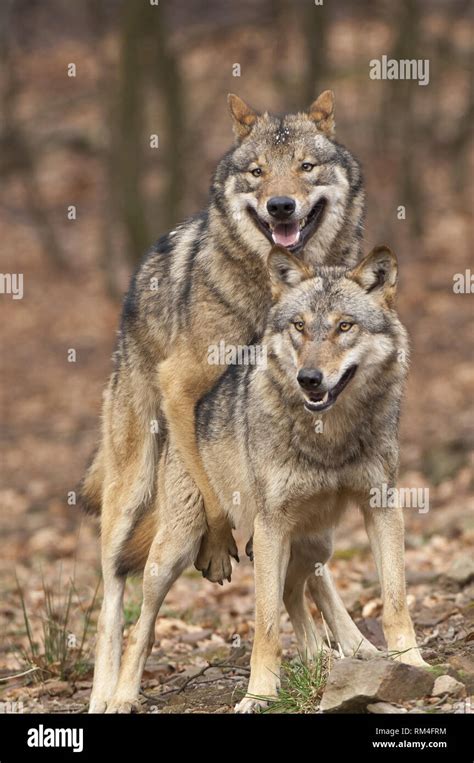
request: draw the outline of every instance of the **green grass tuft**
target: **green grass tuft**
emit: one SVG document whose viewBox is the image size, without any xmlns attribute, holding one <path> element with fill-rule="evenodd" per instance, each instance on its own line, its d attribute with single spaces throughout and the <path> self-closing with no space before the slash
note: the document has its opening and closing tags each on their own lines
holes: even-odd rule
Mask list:
<svg viewBox="0 0 474 763">
<path fill-rule="evenodd" d="M 281 672 L 282 684 L 277 698 L 258 697 L 268 702 L 268 707 L 261 710 L 262 713 L 309 714 L 317 712 L 326 683 L 330 667 L 331 656 L 322 649 L 315 659 L 306 663 L 299 659 L 283 663 Z"/>
<path fill-rule="evenodd" d="M 28 646 L 21 652 L 24 663 L 29 669 L 33 669 L 32 676 L 35 680 L 44 680 L 49 677 L 57 677 L 61 680 L 69 680 L 83 676 L 88 669 L 85 659 L 85 643 L 91 618 L 100 582 L 97 586 L 90 604 L 84 611 L 73 580 L 71 580 L 63 591 L 60 578 L 55 592 L 47 586 L 43 577 L 44 608 L 41 614 L 42 633 L 40 642 L 33 640 L 32 617 L 27 609 L 23 590 L 17 578 L 16 579 L 26 631 Z M 73 609 L 76 622 L 78 613 L 80 622 L 78 638 L 74 633 L 71 620 Z M 78 606 L 74 608 L 74 597 Z"/>
</svg>

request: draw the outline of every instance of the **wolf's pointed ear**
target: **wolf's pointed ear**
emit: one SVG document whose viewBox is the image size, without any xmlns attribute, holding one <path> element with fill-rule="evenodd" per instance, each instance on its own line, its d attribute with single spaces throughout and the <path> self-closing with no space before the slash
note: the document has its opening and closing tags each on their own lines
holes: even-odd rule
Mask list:
<svg viewBox="0 0 474 763">
<path fill-rule="evenodd" d="M 318 98 L 312 103 L 308 111 L 309 118 L 314 121 L 319 131 L 325 134 L 329 137 L 333 137 L 335 132 L 335 122 L 334 115 L 335 97 L 333 91 L 327 90 L 320 94 Z"/>
<path fill-rule="evenodd" d="M 247 104 L 237 95 L 230 93 L 227 97 L 229 107 L 233 122 L 234 133 L 239 141 L 241 140 L 249 135 L 259 114 Z"/>
<path fill-rule="evenodd" d="M 394 301 L 398 276 L 398 266 L 397 259 L 393 252 L 386 246 L 382 245 L 374 248 L 353 270 L 349 272 L 348 277 L 355 281 L 368 292 L 378 292 L 389 305 Z"/>
<path fill-rule="evenodd" d="M 271 290 L 273 302 L 278 300 L 284 291 L 297 285 L 303 281 L 311 277 L 313 273 L 309 267 L 283 247 L 279 246 L 274 246 L 270 251 L 267 262 L 270 278 Z"/>
</svg>

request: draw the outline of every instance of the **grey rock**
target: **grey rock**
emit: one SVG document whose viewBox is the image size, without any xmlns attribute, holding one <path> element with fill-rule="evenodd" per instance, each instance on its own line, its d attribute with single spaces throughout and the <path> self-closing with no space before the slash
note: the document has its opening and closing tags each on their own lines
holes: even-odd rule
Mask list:
<svg viewBox="0 0 474 763">
<path fill-rule="evenodd" d="M 208 639 L 212 636 L 213 631 L 209 629 L 204 630 L 200 630 L 187 632 L 182 634 L 180 638 L 181 642 L 194 645 L 201 641 Z"/>
<path fill-rule="evenodd" d="M 438 697 L 447 694 L 456 697 L 461 697 L 466 695 L 466 688 L 463 683 L 448 675 L 442 675 L 435 680 L 434 687 L 432 691 L 432 697 Z"/>
<path fill-rule="evenodd" d="M 337 662 L 329 675 L 320 708 L 324 712 L 364 712 L 368 705 L 380 702 L 399 703 L 431 695 L 435 678 L 428 672 L 422 669 L 384 658 L 362 661 L 351 658 Z"/>
<path fill-rule="evenodd" d="M 465 585 L 474 579 L 474 559 L 471 555 L 464 554 L 455 559 L 450 566 L 446 574 L 447 577 L 460 585 Z"/>
</svg>

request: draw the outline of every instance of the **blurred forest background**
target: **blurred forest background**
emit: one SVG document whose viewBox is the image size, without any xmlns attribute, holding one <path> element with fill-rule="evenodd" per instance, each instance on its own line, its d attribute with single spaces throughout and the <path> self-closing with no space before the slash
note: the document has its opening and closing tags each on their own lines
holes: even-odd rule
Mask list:
<svg viewBox="0 0 474 763">
<path fill-rule="evenodd" d="M 45 621 L 58 623 L 60 596 L 56 584 L 59 567 L 64 580 L 74 576 L 77 604 L 70 617 L 82 617 L 90 604 L 93 625 L 99 600 L 91 601 L 99 578 L 97 528 L 82 519 L 69 494 L 74 491 L 95 445 L 102 392 L 110 362 L 120 305 L 130 274 L 150 244 L 174 225 L 206 204 L 210 177 L 220 156 L 232 144 L 227 92 L 236 92 L 259 110 L 303 110 L 322 89 L 333 88 L 336 96 L 337 138 L 362 161 L 367 188 L 366 248 L 388 242 L 400 258 L 400 312 L 413 341 L 412 371 L 402 421 L 402 485 L 430 487 L 430 513 L 406 515 L 412 603 L 429 647 L 433 629 L 447 643 L 444 658 L 471 660 L 463 668 L 474 673 L 474 660 L 466 655 L 472 612 L 473 295 L 453 293 L 453 276 L 467 272 L 472 259 L 473 172 L 472 124 L 474 115 L 472 7 L 468 0 L 4 0 L 0 5 L 0 235 L 3 272 L 24 273 L 24 299 L 1 295 L 3 581 L 0 628 L 7 636 L 0 653 L 4 676 L 34 663 L 14 571 L 24 591 L 34 642 L 44 646 L 44 617 L 49 590 L 56 590 L 59 597 Z M 218 591 L 190 571 L 170 594 L 169 616 L 157 625 L 156 670 L 147 680 L 160 683 L 160 655 L 166 654 L 170 672 L 179 670 L 213 645 L 226 645 L 236 631 L 246 639 L 253 629 L 251 565 L 242 563 L 232 584 Z M 362 614 L 380 640 L 380 602 L 365 536 L 357 515 L 347 519 L 332 568 L 354 616 Z M 430 83 L 369 79 L 369 64 L 384 55 L 395 59 L 429 59 Z M 88 634 L 80 653 L 85 665 L 80 682 L 57 693 L 80 705 L 87 700 L 92 636 Z M 44 657 L 39 675 L 62 678 L 73 675 L 57 667 L 58 656 Z M 12 698 L 25 690 L 24 679 L 7 683 Z M 140 586 L 130 589 L 135 618 Z M 405 220 L 396 213 L 401 204 L 406 208 Z M 150 146 L 151 136 L 158 135 L 158 148 Z M 69 620 L 63 630 L 78 630 Z"/>
</svg>

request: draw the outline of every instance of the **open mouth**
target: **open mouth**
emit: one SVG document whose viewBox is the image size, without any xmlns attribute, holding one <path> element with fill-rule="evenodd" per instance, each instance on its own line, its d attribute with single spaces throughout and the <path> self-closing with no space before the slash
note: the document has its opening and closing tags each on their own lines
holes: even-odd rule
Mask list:
<svg viewBox="0 0 474 763">
<path fill-rule="evenodd" d="M 247 209 L 252 219 L 256 225 L 272 244 L 278 244 L 293 252 L 302 248 L 307 241 L 315 232 L 323 219 L 323 215 L 327 202 L 326 198 L 320 198 L 313 207 L 307 216 L 299 220 L 293 220 L 286 222 L 273 222 L 269 224 L 258 215 L 254 208 L 249 206 Z"/>
<path fill-rule="evenodd" d="M 309 393 L 307 398 L 304 404 L 306 409 L 313 412 L 319 412 L 327 410 L 335 403 L 338 397 L 354 376 L 357 370 L 357 365 L 351 365 L 345 372 L 333 388 L 323 393 Z"/>
</svg>

